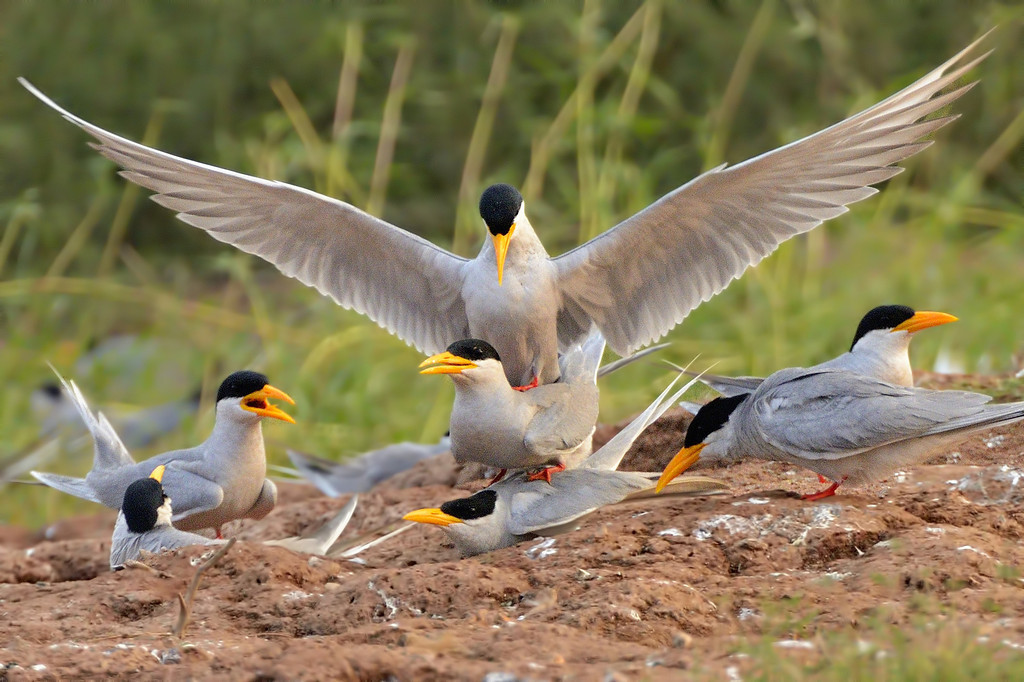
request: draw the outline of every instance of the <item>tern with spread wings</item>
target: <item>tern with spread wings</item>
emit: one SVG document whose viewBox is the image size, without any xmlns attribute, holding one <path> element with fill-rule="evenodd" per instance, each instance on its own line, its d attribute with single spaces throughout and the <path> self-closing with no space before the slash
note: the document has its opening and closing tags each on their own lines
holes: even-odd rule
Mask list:
<svg viewBox="0 0 1024 682">
<path fill-rule="evenodd" d="M 551 259 L 528 220 L 522 195 L 508 184 L 489 187 L 481 196 L 480 213 L 489 235 L 476 258 L 464 259 L 342 201 L 287 184 L 249 176 L 170 155 L 110 133 L 65 110 L 24 80 L 20 80 L 34 95 L 95 138 L 98 151 L 122 167 L 122 176 L 155 192 L 153 199 L 211 236 L 264 259 L 344 306 L 357 310 L 425 353 L 435 354 L 461 338 L 483 338 L 498 350 L 510 384 L 553 383 L 558 377 L 558 351 L 579 344 L 595 324 L 615 352 L 624 356 L 664 335 L 696 308 L 775 250 L 780 243 L 848 210 L 846 206 L 878 192 L 872 187 L 902 171 L 896 164 L 930 145 L 925 138 L 957 117 L 951 114 L 927 119 L 965 94 L 973 84 L 951 87 L 987 55 L 974 56 L 980 40 L 891 97 L 822 131 L 731 167 L 721 166 L 700 175 L 582 246 Z"/>
</svg>

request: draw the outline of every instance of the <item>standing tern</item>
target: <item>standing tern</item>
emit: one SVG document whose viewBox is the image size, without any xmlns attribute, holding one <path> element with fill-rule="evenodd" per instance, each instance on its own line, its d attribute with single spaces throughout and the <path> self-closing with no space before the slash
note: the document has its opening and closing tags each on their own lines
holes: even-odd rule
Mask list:
<svg viewBox="0 0 1024 682">
<path fill-rule="evenodd" d="M 536 536 L 553 535 L 573 530 L 579 526 L 583 518 L 600 507 L 641 496 L 654 488 L 659 473 L 617 471 L 620 462 L 640 433 L 663 414 L 696 380 L 692 380 L 670 398 L 665 398 L 677 381 L 678 376 L 647 409 L 576 468 L 565 471 L 547 483 L 532 480 L 523 472 L 514 473 L 469 497 L 450 501 L 437 508 L 418 509 L 405 515 L 404 520 L 440 526 L 465 557 L 509 546 Z M 674 482 L 670 492 L 681 495 L 702 495 L 725 489 L 725 483 L 706 477 L 685 477 Z M 697 456 L 693 454 L 686 466 L 696 463 Z"/>
<path fill-rule="evenodd" d="M 127 561 L 138 559 L 142 550 L 154 553 L 185 546 L 220 544 L 222 541 L 179 530 L 172 526 L 173 502 L 160 483 L 166 469 L 165 465 L 159 465 L 148 477 L 132 482 L 126 490 L 112 537 L 110 557 L 111 570 L 121 568 Z M 277 540 L 263 541 L 264 545 L 284 547 L 293 551 L 307 554 L 326 555 L 350 520 L 357 504 L 357 496 L 353 495 L 347 504 L 313 534 L 305 537 L 295 536 Z"/>
<path fill-rule="evenodd" d="M 280 182 L 261 179 L 170 155 L 112 134 L 68 112 L 23 79 L 18 79 L 30 92 L 97 140 L 97 151 L 121 166 L 123 177 L 155 192 L 154 200 L 213 237 L 269 261 L 281 271 L 369 318 L 427 354 L 436 354 L 458 339 L 483 338 L 496 348 L 512 385 L 554 382 L 558 377 L 557 351 L 579 344 L 595 324 L 615 352 L 624 356 L 664 335 L 695 309 L 789 239 L 847 211 L 847 205 L 874 195 L 877 185 L 902 171 L 896 164 L 932 144 L 923 139 L 956 118 L 956 114 L 927 118 L 964 95 L 974 83 L 946 91 L 988 55 L 972 56 L 984 36 L 945 63 L 883 101 L 824 130 L 731 167 L 719 166 L 683 185 L 596 238 L 556 258 L 550 259 L 526 215 L 524 198 L 510 185 L 493 185 L 482 193 L 479 212 L 490 236 L 475 259 L 464 259 L 344 202 Z"/>
<path fill-rule="evenodd" d="M 841 369 L 902 386 L 914 386 L 914 381 L 909 356 L 909 347 L 914 334 L 925 329 L 957 321 L 956 317 L 943 312 L 917 311 L 905 305 L 883 305 L 874 308 L 864 315 L 859 324 L 848 352 L 807 369 Z M 700 377 L 701 381 L 724 396 L 729 397 L 753 392 L 765 379 L 759 377 L 728 377 L 704 373 Z M 691 372 L 686 372 L 692 376 L 697 376 Z"/>
<path fill-rule="evenodd" d="M 266 478 L 266 459 L 260 421 L 267 417 L 295 423 L 293 418 L 271 403 L 270 399 L 279 399 L 294 405 L 294 401 L 284 392 L 270 385 L 265 375 L 251 371 L 239 371 L 227 376 L 218 389 L 214 429 L 207 440 L 192 448 L 167 452 L 136 464 L 103 413 L 93 414 L 77 385 L 58 376 L 92 435 L 95 447 L 93 468 L 84 479 L 32 471 L 32 475 L 44 484 L 70 494 L 117 509 L 121 506 L 126 489 L 135 481 L 144 477 L 158 465 L 167 465 L 162 483 L 176 503 L 175 526 L 183 531 L 214 527 L 220 536 L 220 525 L 239 518 L 263 519 L 276 505 L 277 491 L 273 482 Z"/>
<path fill-rule="evenodd" d="M 812 500 L 832 496 L 844 481 L 856 485 L 883 478 L 896 470 L 916 463 L 945 447 L 961 442 L 972 434 L 1024 419 L 1024 402 L 990 405 L 991 396 L 961 391 L 942 391 L 900 386 L 844 370 L 789 368 L 770 375 L 752 393 L 714 399 L 701 408 L 688 427 L 683 448 L 665 469 L 658 483 L 659 491 L 697 456 L 726 461 L 749 457 L 786 462 L 807 468 L 834 482 L 828 489 L 803 497 Z"/>
<path fill-rule="evenodd" d="M 465 339 L 451 344 L 446 351 L 427 358 L 420 366 L 421 374 L 446 374 L 452 378 L 456 391 L 450 421 L 451 452 L 457 462 L 475 461 L 502 470 L 544 467 L 542 472 L 530 475 L 550 482 L 552 473 L 572 466 L 590 454 L 592 437 L 598 415 L 597 372 L 606 342 L 599 333 L 593 333 L 583 345 L 561 356 L 561 379 L 557 382 L 543 385 L 526 392 L 517 391 L 509 383 L 504 372 L 502 361 L 493 346 L 481 339 Z"/>
</svg>

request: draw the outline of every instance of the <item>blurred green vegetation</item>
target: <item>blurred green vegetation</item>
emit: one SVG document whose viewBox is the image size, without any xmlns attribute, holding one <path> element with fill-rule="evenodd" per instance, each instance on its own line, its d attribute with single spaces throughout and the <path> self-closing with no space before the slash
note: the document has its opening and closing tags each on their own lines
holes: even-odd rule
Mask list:
<svg viewBox="0 0 1024 682">
<path fill-rule="evenodd" d="M 340 308 L 254 257 L 246 256 L 177 221 L 86 146 L 86 136 L 26 93 L 14 79 L 23 75 L 71 111 L 107 129 L 189 158 L 330 193 L 467 256 L 476 252 L 483 234 L 475 208 L 481 190 L 494 181 L 522 185 L 534 224 L 552 255 L 606 229 L 712 165 L 745 159 L 813 132 L 887 96 L 945 60 L 993 25 L 1001 28 L 987 40 L 996 51 L 973 74 L 983 82 L 954 106 L 963 116 L 871 199 L 804 237 L 792 240 L 673 330 L 666 358 L 685 363 L 697 354 L 721 373 L 761 373 L 820 361 L 846 349 L 860 315 L 875 305 L 891 301 L 958 314 L 963 322 L 922 335 L 912 349 L 916 367 L 932 367 L 940 353 L 969 371 L 1007 372 L 1021 368 L 1024 241 L 1024 70 L 1019 68 L 1024 9 L 1017 3 L 852 3 L 791 0 L 623 3 L 589 0 L 581 3 L 83 3 L 0 3 L 0 363 L 7 389 L 0 398 L 1 454 L 19 452 L 37 437 L 27 393 L 50 375 L 46 360 L 67 373 L 91 345 L 117 333 L 159 339 L 170 374 L 74 376 L 94 404 L 152 405 L 184 396 L 202 382 L 207 405 L 222 376 L 241 367 L 259 368 L 297 399 L 298 426 L 268 425 L 274 460 L 283 461 L 283 444 L 338 458 L 401 439 L 432 440 L 445 431 L 452 393 L 449 381 L 415 375 L 420 355 L 360 316 Z M 643 409 L 668 379 L 664 367 L 651 363 L 627 369 L 603 382 L 603 420 L 615 420 Z M 33 524 L 85 506 L 49 490 L 8 488 L 9 520 Z M 194 443 L 210 428 L 208 409 L 194 425 L 156 445 L 157 450 Z M 54 470 L 81 473 L 89 467 L 86 457 L 52 464 Z"/>
</svg>

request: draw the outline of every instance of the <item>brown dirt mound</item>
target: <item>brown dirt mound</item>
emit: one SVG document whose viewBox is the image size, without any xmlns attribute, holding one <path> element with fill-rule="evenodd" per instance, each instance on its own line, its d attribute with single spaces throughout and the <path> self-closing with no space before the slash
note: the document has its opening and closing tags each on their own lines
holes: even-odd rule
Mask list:
<svg viewBox="0 0 1024 682">
<path fill-rule="evenodd" d="M 779 463 L 750 462 L 710 472 L 731 482 L 731 494 L 692 500 L 662 499 L 637 501 L 598 511 L 581 530 L 462 560 L 435 527 L 417 527 L 351 561 L 306 557 L 255 542 L 300 533 L 324 521 L 346 502 L 322 497 L 307 485 L 282 486 L 282 503 L 266 520 L 233 523 L 224 530 L 242 540 L 203 577 L 185 638 L 168 635 L 178 616 L 178 602 L 207 547 L 186 548 L 149 559 L 152 569 L 107 570 L 111 513 L 55 524 L 37 535 L 7 528 L 0 535 L 0 666 L 25 677 L 151 676 L 282 679 L 477 679 L 582 679 L 676 678 L 681 670 L 718 677 L 749 670 L 742 643 L 752 637 L 774 637 L 804 657 L 818 634 L 856 629 L 871 620 L 908 624 L 923 597 L 950 609 L 961 627 L 984 631 L 994 640 L 1024 645 L 1024 589 L 1017 570 L 1024 562 L 1024 426 L 984 434 L 912 471 L 817 503 L 804 503 L 788 492 L 818 489 L 815 475 Z M 358 536 L 399 520 L 403 512 L 467 494 L 452 459 L 437 458 L 363 496 L 345 537 Z M 689 416 L 673 410 L 641 437 L 628 459 L 629 468 L 657 471 L 676 451 Z M 778 612 L 803 614 L 800 622 L 781 633 L 773 622 Z M 599 440 L 610 438 L 616 427 L 601 427 Z"/>
</svg>

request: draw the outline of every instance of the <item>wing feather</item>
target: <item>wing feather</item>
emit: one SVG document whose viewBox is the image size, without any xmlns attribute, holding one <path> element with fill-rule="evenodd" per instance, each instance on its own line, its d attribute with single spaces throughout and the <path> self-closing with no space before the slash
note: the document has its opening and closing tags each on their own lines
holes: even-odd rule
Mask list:
<svg viewBox="0 0 1024 682">
<path fill-rule="evenodd" d="M 60 107 L 22 78 L 18 79 L 32 94 L 98 140 L 90 146 L 123 168 L 121 176 L 156 193 L 152 200 L 176 213 L 183 222 L 208 232 L 213 238 L 265 259 L 286 275 L 318 290 L 345 308 L 353 308 L 425 353 L 439 352 L 453 341 L 470 336 L 461 290 L 466 261 L 421 238 L 370 215 L 349 204 L 293 185 L 253 177 L 167 154 L 120 137 L 91 124 Z"/>
<path fill-rule="evenodd" d="M 573 343 L 569 335 L 586 324 L 581 313 L 591 318 L 607 338 L 608 345 L 620 355 L 628 354 L 664 335 L 698 305 L 723 290 L 735 278 L 770 254 L 783 242 L 849 210 L 845 206 L 877 193 L 872 186 L 902 172 L 895 164 L 931 145 L 922 139 L 957 118 L 953 115 L 923 119 L 954 102 L 974 86 L 974 82 L 943 93 L 989 54 L 970 58 L 984 35 L 947 62 L 885 100 L 822 131 L 729 168 L 722 166 L 704 173 L 593 240 L 555 259 L 563 300 L 559 331 L 561 347 Z"/>
</svg>

